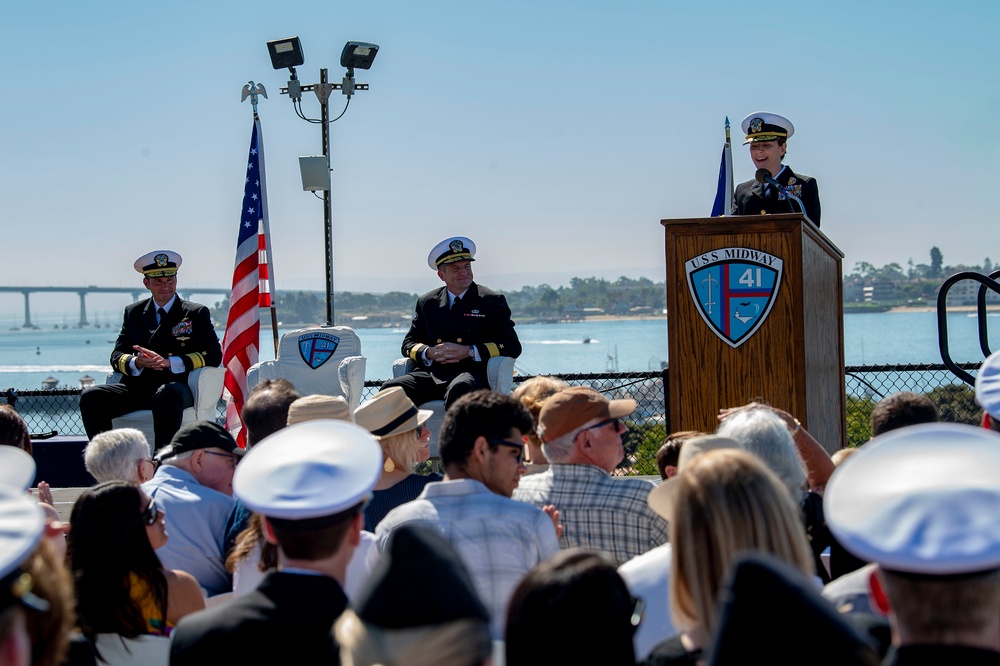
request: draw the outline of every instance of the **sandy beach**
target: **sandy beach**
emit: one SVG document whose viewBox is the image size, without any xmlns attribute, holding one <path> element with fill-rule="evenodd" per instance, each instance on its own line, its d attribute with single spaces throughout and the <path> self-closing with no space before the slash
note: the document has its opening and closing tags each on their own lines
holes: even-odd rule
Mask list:
<svg viewBox="0 0 1000 666">
<path fill-rule="evenodd" d="M 891 313 L 906 312 L 936 312 L 937 308 L 933 305 L 928 305 L 924 306 L 898 306 L 886 311 Z M 967 306 L 949 306 L 946 311 L 954 313 L 969 312 L 973 313 L 978 310 L 977 306 L 973 305 Z M 1000 305 L 987 305 L 987 312 L 1000 312 Z"/>
<path fill-rule="evenodd" d="M 582 317 L 576 321 L 629 321 L 652 320 L 665 320 L 667 315 L 663 314 L 651 315 L 606 315 L 591 315 Z M 884 312 L 893 313 L 935 313 L 937 309 L 935 305 L 922 305 L 918 306 L 899 306 L 891 308 Z M 977 311 L 977 305 L 967 306 L 949 306 L 946 311 L 953 313 L 973 313 Z M 988 305 L 986 309 L 990 312 L 1000 312 L 1000 305 Z"/>
</svg>

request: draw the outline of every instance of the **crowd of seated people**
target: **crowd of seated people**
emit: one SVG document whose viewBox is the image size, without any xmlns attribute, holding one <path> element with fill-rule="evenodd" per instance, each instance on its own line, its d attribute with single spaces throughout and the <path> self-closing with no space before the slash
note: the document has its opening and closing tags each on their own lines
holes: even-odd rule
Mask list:
<svg viewBox="0 0 1000 666">
<path fill-rule="evenodd" d="M 0 664 L 184 664 L 276 661 L 284 656 L 309 663 L 445 665 L 585 663 L 616 664 L 835 663 L 1000 663 L 1000 437 L 988 416 L 984 428 L 938 423 L 933 403 L 913 393 L 888 396 L 872 413 L 872 440 L 834 458 L 793 414 L 760 401 L 721 410 L 716 433 L 670 433 L 657 457 L 659 478 L 618 476 L 629 431 L 640 427 L 635 402 L 545 377 L 507 396 L 484 390 L 470 392 L 449 405 L 440 436 L 444 475 L 429 473 L 427 414 L 396 388 L 378 393 L 352 413 L 343 399 L 300 395 L 284 379 L 261 386 L 247 401 L 246 450 L 222 427 L 205 421 L 186 425 L 154 457 L 139 431 L 112 430 L 95 437 L 85 450 L 86 467 L 99 483 L 79 494 L 66 526 L 29 496 L 35 471 L 29 454 L 0 452 Z M 985 413 L 1000 415 L 1000 356 L 982 367 L 976 396 Z M 15 410 L 0 409 L 0 443 L 31 451 Z M 791 653 L 809 637 L 811 653 Z"/>
</svg>

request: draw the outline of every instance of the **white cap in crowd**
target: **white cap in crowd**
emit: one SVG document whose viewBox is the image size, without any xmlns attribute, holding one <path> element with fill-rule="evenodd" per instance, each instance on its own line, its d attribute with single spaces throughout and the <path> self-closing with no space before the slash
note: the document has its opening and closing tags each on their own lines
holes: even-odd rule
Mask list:
<svg viewBox="0 0 1000 666">
<path fill-rule="evenodd" d="M 885 569 L 906 573 L 939 576 L 982 572 L 1000 568 L 1000 457 L 1000 434 L 985 429 L 961 424 L 937 423 L 906 427 L 878 436 L 840 466 L 829 481 L 824 494 L 825 517 L 831 532 L 846 549 L 865 560 L 877 563 Z"/>
<path fill-rule="evenodd" d="M 30 576 L 21 570 L 21 565 L 35 549 L 41 540 L 45 525 L 45 515 L 40 506 L 19 488 L 1 487 L 0 492 L 0 613 L 15 604 L 41 611 L 48 610 L 48 603 L 31 593 L 32 581 Z"/>
<path fill-rule="evenodd" d="M 291 425 L 267 437 L 250 450 L 237 467 L 233 481 L 234 495 L 250 509 L 267 517 L 288 520 L 303 520 L 330 517 L 357 506 L 369 495 L 380 475 L 383 463 L 382 449 L 371 434 L 353 423 L 339 420 L 321 419 Z"/>
<path fill-rule="evenodd" d="M 32 456 L 22 449 L 12 446 L 0 446 L 0 488 L 18 490 L 25 493 L 32 485 L 36 475 L 36 465 Z"/>
<path fill-rule="evenodd" d="M 975 383 L 975 392 L 977 403 L 993 418 L 1000 418 L 1000 352 L 995 352 L 984 361 L 978 372 Z"/>
</svg>

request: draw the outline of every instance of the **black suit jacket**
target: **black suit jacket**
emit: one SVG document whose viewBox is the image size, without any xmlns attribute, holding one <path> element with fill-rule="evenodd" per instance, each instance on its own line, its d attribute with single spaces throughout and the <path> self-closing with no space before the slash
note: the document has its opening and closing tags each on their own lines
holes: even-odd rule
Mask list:
<svg viewBox="0 0 1000 666">
<path fill-rule="evenodd" d="M 414 318 L 402 344 L 402 354 L 414 360 L 421 370 L 427 370 L 438 380 L 449 381 L 462 372 L 485 375 L 486 362 L 492 357 L 499 356 L 518 357 L 521 352 L 521 345 L 515 332 L 510 309 L 503 295 L 473 282 L 460 301 L 452 309 L 448 307 L 447 287 L 443 287 L 423 295 L 417 301 Z M 454 364 L 434 364 L 425 368 L 421 359 L 422 349 L 443 342 L 449 342 L 476 347 L 481 361 L 477 362 L 470 358 Z"/>
<path fill-rule="evenodd" d="M 798 212 L 798 206 L 790 199 L 782 198 L 775 192 L 770 192 L 768 197 L 764 197 L 764 186 L 755 180 L 740 183 L 736 188 L 733 201 L 733 215 L 755 215 L 768 213 L 772 214 Z M 817 183 L 814 178 L 794 173 L 788 166 L 775 178 L 786 190 L 790 190 L 801 199 L 805 207 L 805 213 L 816 226 L 820 226 L 821 209 Z"/>
<path fill-rule="evenodd" d="M 129 305 L 125 308 L 122 327 L 110 358 L 112 367 L 123 375 L 121 382 L 133 389 L 152 392 L 161 385 L 172 382 L 186 382 L 188 373 L 195 369 L 206 366 L 219 366 L 222 361 L 221 347 L 207 307 L 197 303 L 177 299 L 160 324 L 156 323 L 156 303 L 150 298 Z M 180 375 L 165 371 L 144 370 L 137 376 L 132 376 L 129 367 L 129 361 L 135 354 L 132 345 L 139 345 L 152 350 L 165 357 L 178 356 L 183 359 L 186 371 Z"/>
<path fill-rule="evenodd" d="M 331 632 L 334 622 L 348 606 L 348 600 L 338 582 L 330 577 L 270 572 L 255 591 L 214 608 L 190 615 L 181 620 L 173 631 L 169 663 L 174 666 L 219 666 L 223 664 L 267 664 L 274 666 L 285 664 L 340 664 L 339 649 Z"/>
</svg>

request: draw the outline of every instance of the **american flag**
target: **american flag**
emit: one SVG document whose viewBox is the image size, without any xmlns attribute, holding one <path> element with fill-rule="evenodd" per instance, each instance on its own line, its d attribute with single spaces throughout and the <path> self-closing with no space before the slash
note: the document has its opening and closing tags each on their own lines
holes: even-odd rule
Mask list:
<svg viewBox="0 0 1000 666">
<path fill-rule="evenodd" d="M 259 307 L 270 307 L 274 283 L 269 270 L 270 254 L 262 137 L 259 119 L 255 117 L 249 153 L 243 202 L 240 221 L 229 313 L 223 344 L 223 364 L 226 368 L 225 387 L 229 395 L 226 412 L 227 428 L 234 433 L 238 430 L 237 441 L 245 448 L 246 436 L 239 416 L 248 394 L 247 370 L 258 361 L 258 350 L 260 330 Z"/>
</svg>

